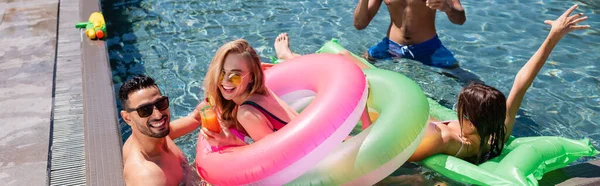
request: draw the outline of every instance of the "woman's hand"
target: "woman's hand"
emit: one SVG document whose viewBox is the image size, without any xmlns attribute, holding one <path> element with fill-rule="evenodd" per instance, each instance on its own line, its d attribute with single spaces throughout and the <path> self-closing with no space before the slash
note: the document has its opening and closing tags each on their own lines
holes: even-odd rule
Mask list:
<svg viewBox="0 0 600 186">
<path fill-rule="evenodd" d="M 216 133 L 209 130 L 203 127 L 200 132 L 202 136 L 206 139 L 211 146 L 221 147 L 224 146 L 237 146 L 246 145 L 246 143 L 230 132 L 229 129 L 222 125 L 221 124 L 221 129 L 220 133 Z"/>
<path fill-rule="evenodd" d="M 552 35 L 556 35 L 556 37 L 561 37 L 570 32 L 574 30 L 578 30 L 590 28 L 590 26 L 588 25 L 577 25 L 577 23 L 579 23 L 588 19 L 589 18 L 582 13 L 579 13 L 572 16 L 569 15 L 579 6 L 575 4 L 555 20 L 548 20 L 544 21 L 544 23 L 552 26 L 550 34 Z"/>
</svg>

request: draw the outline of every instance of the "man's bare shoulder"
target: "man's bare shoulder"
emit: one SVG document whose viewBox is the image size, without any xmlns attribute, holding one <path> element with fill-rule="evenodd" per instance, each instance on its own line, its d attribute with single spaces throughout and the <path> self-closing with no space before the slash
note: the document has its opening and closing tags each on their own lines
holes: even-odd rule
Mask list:
<svg viewBox="0 0 600 186">
<path fill-rule="evenodd" d="M 128 157 L 126 162 L 124 162 L 124 178 L 127 185 L 163 185 L 167 185 L 165 175 L 160 167 L 153 162 L 146 160 L 141 153 L 131 152 Z"/>
<path fill-rule="evenodd" d="M 125 163 L 126 162 L 132 149 L 134 145 L 131 143 L 135 143 L 132 141 L 134 141 L 133 136 L 130 136 L 125 142 L 123 146 L 122 152 L 122 156 Z"/>
</svg>

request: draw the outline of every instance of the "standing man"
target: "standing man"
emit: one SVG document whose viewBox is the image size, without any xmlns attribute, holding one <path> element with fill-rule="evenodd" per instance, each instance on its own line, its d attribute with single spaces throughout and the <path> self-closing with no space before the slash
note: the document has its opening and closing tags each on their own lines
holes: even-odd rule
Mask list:
<svg viewBox="0 0 600 186">
<path fill-rule="evenodd" d="M 437 10 L 444 12 L 452 23 L 462 25 L 466 20 L 465 12 L 459 0 L 360 0 L 354 12 L 354 25 L 356 29 L 361 30 L 366 28 L 378 11 L 383 1 L 386 5 L 390 15 L 390 25 L 386 37 L 379 43 L 368 50 L 366 57 L 370 60 L 379 59 L 406 58 L 418 61 L 426 65 L 445 69 L 445 73 L 449 73 L 449 75 L 458 77 L 467 75 L 469 79 L 473 78 L 480 79 L 475 75 L 470 73 L 459 68 L 459 65 L 453 54 L 446 48 L 442 44 L 437 35 L 435 24 L 435 18 Z"/>
</svg>

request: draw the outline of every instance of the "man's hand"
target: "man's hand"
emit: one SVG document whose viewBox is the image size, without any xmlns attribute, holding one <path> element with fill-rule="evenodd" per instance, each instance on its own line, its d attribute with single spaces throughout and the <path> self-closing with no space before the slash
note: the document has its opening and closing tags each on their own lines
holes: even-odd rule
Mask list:
<svg viewBox="0 0 600 186">
<path fill-rule="evenodd" d="M 203 107 L 209 105 L 205 102 L 200 102 L 194 110 L 185 117 L 180 118 L 171 122 L 170 125 L 170 130 L 169 137 L 174 140 L 175 139 L 179 137 L 189 133 L 193 131 L 202 125 L 201 110 Z"/>
<path fill-rule="evenodd" d="M 201 101 L 196 107 L 189 115 L 190 116 L 196 120 L 196 121 L 201 122 L 201 109 L 205 107 L 210 105 L 205 101 Z"/>
<path fill-rule="evenodd" d="M 430 9 L 434 9 L 439 10 L 443 12 L 446 12 L 451 10 L 451 6 L 449 4 L 447 0 L 427 0 L 426 2 L 426 6 L 430 8 Z"/>
<path fill-rule="evenodd" d="M 462 25 L 465 23 L 466 19 L 465 11 L 460 2 L 460 0 L 424 0 L 426 4 L 426 6 L 430 8 L 431 9 L 439 10 L 447 14 L 449 20 L 453 23 L 458 25 Z"/>
</svg>

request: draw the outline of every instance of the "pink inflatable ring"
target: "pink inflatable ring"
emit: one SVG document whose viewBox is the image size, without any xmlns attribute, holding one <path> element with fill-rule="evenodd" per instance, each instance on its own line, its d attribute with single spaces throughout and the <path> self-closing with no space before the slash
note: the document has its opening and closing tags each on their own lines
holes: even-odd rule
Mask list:
<svg viewBox="0 0 600 186">
<path fill-rule="evenodd" d="M 233 147 L 213 152 L 205 139 L 199 136 L 197 146 L 196 165 L 200 175 L 210 183 L 218 185 L 242 185 L 246 184 L 267 185 L 283 185 L 298 177 L 314 166 L 346 138 L 358 121 L 365 107 L 367 95 L 367 89 L 366 78 L 359 67 L 340 55 L 330 54 L 311 54 L 292 59 L 271 68 L 265 71 L 266 85 L 278 96 L 301 99 L 311 96 L 315 97 L 302 112 L 282 129 L 252 144 L 238 147 Z"/>
</svg>

